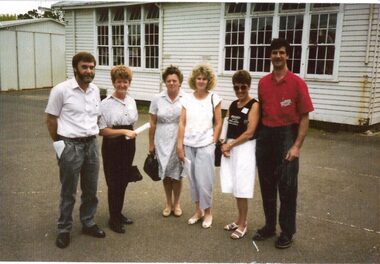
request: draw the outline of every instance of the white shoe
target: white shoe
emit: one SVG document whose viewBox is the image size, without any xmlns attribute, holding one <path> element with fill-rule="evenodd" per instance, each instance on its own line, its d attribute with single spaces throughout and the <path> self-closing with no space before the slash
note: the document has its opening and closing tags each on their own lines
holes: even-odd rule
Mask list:
<svg viewBox="0 0 380 264">
<path fill-rule="evenodd" d="M 188 220 L 188 224 L 191 225 L 192 225 L 196 223 L 201 219 L 203 218 L 203 214 L 202 216 L 200 216 L 196 214 L 195 214 Z"/>
<path fill-rule="evenodd" d="M 211 227 L 213 218 L 211 217 L 213 216 L 207 216 L 209 217 L 205 218 L 202 224 L 202 227 L 206 229 Z"/>
</svg>

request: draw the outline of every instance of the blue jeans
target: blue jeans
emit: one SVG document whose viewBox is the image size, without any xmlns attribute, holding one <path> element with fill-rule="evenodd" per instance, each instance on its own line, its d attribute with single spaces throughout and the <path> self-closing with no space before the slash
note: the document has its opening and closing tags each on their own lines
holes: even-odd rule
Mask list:
<svg viewBox="0 0 380 264">
<path fill-rule="evenodd" d="M 64 139 L 65 144 L 65 148 L 58 162 L 60 173 L 61 190 L 59 207 L 60 211 L 60 215 L 58 221 L 58 230 L 60 233 L 65 232 L 71 232 L 73 220 L 72 217 L 72 213 L 75 201 L 77 187 L 80 174 L 80 184 L 82 192 L 81 196 L 80 215 L 80 219 L 83 226 L 90 227 L 95 225 L 94 218 L 96 211 L 98 200 L 96 196 L 97 192 L 97 186 L 99 170 L 99 155 L 98 153 L 96 140 L 95 138 L 87 142 L 78 142 L 66 139 Z"/>
<path fill-rule="evenodd" d="M 280 127 L 261 127 L 258 135 L 256 149 L 256 157 L 264 211 L 266 220 L 266 226 L 271 230 L 275 230 L 277 221 L 277 192 L 279 193 L 280 203 L 279 222 L 281 229 L 286 235 L 291 236 L 296 232 L 296 205 L 298 186 L 299 159 L 295 159 L 290 162 L 285 160 L 286 155 L 291 146 L 293 145 L 298 133 L 298 125 L 291 125 Z"/>
</svg>

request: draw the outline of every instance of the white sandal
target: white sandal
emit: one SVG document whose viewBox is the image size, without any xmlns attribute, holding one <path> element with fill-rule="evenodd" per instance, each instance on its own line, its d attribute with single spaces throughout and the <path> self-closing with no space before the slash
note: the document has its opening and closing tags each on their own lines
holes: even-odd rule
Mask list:
<svg viewBox="0 0 380 264">
<path fill-rule="evenodd" d="M 230 237 L 235 240 L 243 238 L 247 232 L 247 226 L 246 226 L 243 231 L 241 231 L 238 229 L 237 229 L 232 233 Z"/>
</svg>

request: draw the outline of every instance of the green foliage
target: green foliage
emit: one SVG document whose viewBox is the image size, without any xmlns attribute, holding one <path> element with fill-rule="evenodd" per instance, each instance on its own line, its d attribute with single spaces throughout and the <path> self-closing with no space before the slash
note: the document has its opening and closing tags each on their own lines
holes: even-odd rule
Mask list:
<svg viewBox="0 0 380 264">
<path fill-rule="evenodd" d="M 0 14 L 0 21 L 6 21 L 17 20 L 17 16 L 14 14 Z"/>
<path fill-rule="evenodd" d="M 63 12 L 58 10 L 54 10 L 46 11 L 41 12 L 35 9 L 33 9 L 24 14 L 19 14 L 17 17 L 17 19 L 27 19 L 46 18 L 50 18 L 63 22 L 64 20 Z"/>
</svg>

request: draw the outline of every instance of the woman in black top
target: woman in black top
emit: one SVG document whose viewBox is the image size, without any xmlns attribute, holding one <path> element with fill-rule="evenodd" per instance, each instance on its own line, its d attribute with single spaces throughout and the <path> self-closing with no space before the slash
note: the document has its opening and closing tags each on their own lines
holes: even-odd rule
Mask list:
<svg viewBox="0 0 380 264">
<path fill-rule="evenodd" d="M 255 178 L 255 165 L 256 130 L 259 120 L 259 103 L 249 95 L 251 82 L 251 78 L 248 72 L 244 70 L 239 70 L 232 76 L 233 87 L 237 98 L 231 105 L 227 113 L 228 119 L 227 139 L 222 146 L 222 150 L 223 156 L 221 162 L 221 167 L 220 171 L 222 192 L 227 193 L 232 193 L 237 200 L 238 215 L 235 221 L 225 226 L 224 229 L 230 231 L 235 231 L 229 236 L 233 239 L 240 239 L 246 234 L 247 228 L 248 198 L 253 198 L 253 194 Z"/>
</svg>

